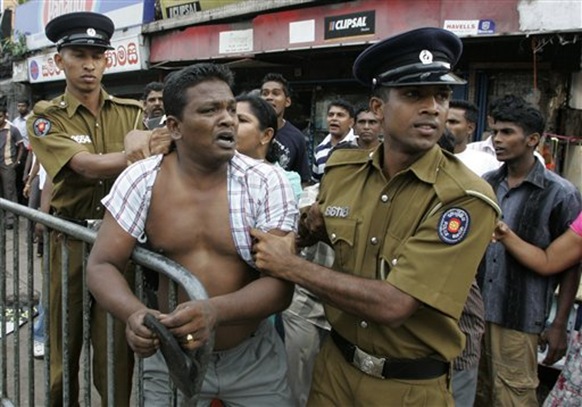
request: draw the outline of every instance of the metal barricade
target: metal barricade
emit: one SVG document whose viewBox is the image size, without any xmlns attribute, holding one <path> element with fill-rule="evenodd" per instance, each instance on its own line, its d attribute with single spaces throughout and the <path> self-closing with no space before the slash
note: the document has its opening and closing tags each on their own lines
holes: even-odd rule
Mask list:
<svg viewBox="0 0 582 407">
<path fill-rule="evenodd" d="M 40 222 L 50 230 L 59 232 L 63 237 L 60 243 L 62 256 L 62 281 L 67 281 L 69 253 L 66 243 L 68 239 L 83 241 L 83 351 L 81 356 L 79 381 L 81 406 L 101 405 L 91 378 L 90 314 L 91 300 L 85 281 L 86 261 L 90 248 L 96 237 L 96 231 L 0 198 L 0 406 L 30 406 L 49 405 L 50 350 L 51 339 L 47 332 L 50 320 L 48 303 L 50 286 L 49 269 L 50 245 L 49 232 L 45 229 L 43 243 L 43 259 L 35 258 L 33 239 L 33 225 Z M 180 265 L 156 253 L 137 247 L 131 257 L 136 266 L 136 294 L 143 299 L 143 281 L 141 267 L 145 267 L 156 272 L 164 274 L 184 289 L 190 299 L 208 299 L 205 289 L 193 275 Z M 41 361 L 33 359 L 33 324 L 39 303 L 45 308 L 45 358 Z M 113 317 L 108 314 L 107 323 L 108 334 L 107 347 L 107 378 L 108 399 L 104 405 L 116 406 L 114 396 L 115 378 L 113 374 L 114 355 L 112 333 Z M 55 403 L 65 405 L 76 404 L 78 400 L 69 400 L 69 387 L 71 380 L 68 376 L 66 367 L 70 361 L 67 349 L 68 318 L 63 318 L 63 400 Z M 136 362 L 133 384 L 132 405 L 143 406 L 143 372 L 141 359 Z M 197 355 L 201 373 L 194 384 L 195 388 L 200 390 L 214 341 L 210 339 Z M 6 212 L 13 212 L 16 217 L 13 230 L 5 230 L 4 218 Z M 63 315 L 67 315 L 68 293 L 67 284 L 62 284 Z M 174 288 L 170 293 L 170 303 L 175 303 L 177 294 Z"/>
</svg>

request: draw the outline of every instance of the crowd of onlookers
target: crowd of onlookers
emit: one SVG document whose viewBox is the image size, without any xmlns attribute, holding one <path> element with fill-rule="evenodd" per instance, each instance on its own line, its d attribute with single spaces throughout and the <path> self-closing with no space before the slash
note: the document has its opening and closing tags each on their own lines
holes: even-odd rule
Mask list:
<svg viewBox="0 0 582 407">
<path fill-rule="evenodd" d="M 57 45 L 56 64 L 64 71 L 67 87 L 55 100 L 39 102 L 31 114 L 28 100 L 18 100 L 18 116 L 8 122 L 5 108 L 0 108 L 0 131 L 2 196 L 15 202 L 26 197 L 29 206 L 84 226 L 91 219 L 104 219 L 87 263 L 87 284 L 95 300 L 90 318 L 95 370 L 94 382 L 105 404 L 107 399 L 106 313 L 115 315 L 115 403 L 126 406 L 130 401 L 134 354 L 144 358 L 145 396 L 149 403 L 164 405 L 169 397 L 168 373 L 186 398 L 190 396 L 191 370 L 179 368 L 214 336 L 214 344 L 199 394 L 204 401 L 256 405 L 389 405 L 536 405 L 538 346 L 548 347 L 543 363 L 552 365 L 567 354 L 568 320 L 578 290 L 582 200 L 576 187 L 547 168 L 538 151 L 546 123 L 540 111 L 520 97 L 507 94 L 489 105 L 487 135 L 476 135 L 479 112 L 474 103 L 451 99 L 451 87 L 466 83 L 451 72 L 463 49 L 459 38 L 443 29 L 423 28 L 384 40 L 362 52 L 354 64 L 354 77 L 373 91 L 366 106 L 355 106 L 338 97 L 326 105 L 327 134 L 309 157 L 306 136 L 285 117 L 294 97 L 289 83 L 280 73 L 267 73 L 255 92 L 233 96 L 233 74 L 224 66 L 209 63 L 192 65 L 146 86 L 141 101 L 113 97 L 100 86 L 114 24 L 107 17 L 92 13 L 73 13 L 55 18 L 46 27 L 47 37 Z M 70 239 L 69 278 L 61 282 L 62 261 L 58 235 L 51 234 L 51 253 L 44 253 L 39 240 L 37 255 L 50 255 L 50 309 L 41 311 L 34 330 L 34 356 L 44 356 L 44 312 L 50 313 L 51 404 L 59 405 L 63 397 L 62 286 L 68 284 L 70 398 L 77 399 L 82 326 L 83 251 L 81 243 Z M 134 296 L 131 251 L 139 243 L 185 266 L 204 284 L 210 299 L 190 302 L 180 290 L 176 309 L 167 307 L 168 279 L 148 276 L 146 303 Z M 545 406 L 573 405 L 581 399 L 581 339 L 574 334 L 565 367 Z M 7 211 L 5 229 L 14 228 L 14 217 Z M 555 301 L 555 319 L 548 321 L 548 312 Z"/>
</svg>

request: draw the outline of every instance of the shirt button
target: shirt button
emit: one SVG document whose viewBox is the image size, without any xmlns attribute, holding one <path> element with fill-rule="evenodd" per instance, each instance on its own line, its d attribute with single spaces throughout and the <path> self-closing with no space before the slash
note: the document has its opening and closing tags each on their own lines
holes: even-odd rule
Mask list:
<svg viewBox="0 0 582 407">
<path fill-rule="evenodd" d="M 99 207 L 98 205 L 96 208 L 96 211 L 100 211 L 101 209 L 100 205 Z"/>
<path fill-rule="evenodd" d="M 368 323 L 366 321 L 362 320 L 360 323 L 361 328 L 367 329 L 366 328 L 368 327 Z"/>
<path fill-rule="evenodd" d="M 391 262 L 392 266 L 396 266 L 397 265 L 397 261 L 398 261 L 395 257 Z"/>
<path fill-rule="evenodd" d="M 384 204 L 385 203 L 388 201 L 388 196 L 385 194 L 381 196 L 381 200 Z"/>
<path fill-rule="evenodd" d="M 370 243 L 373 245 L 377 245 L 378 243 L 378 239 L 375 237 L 373 237 L 370 239 Z"/>
<path fill-rule="evenodd" d="M 337 236 L 335 235 L 337 234 L 333 233 L 331 235 L 331 239 L 334 240 L 335 240 Z"/>
<path fill-rule="evenodd" d="M 99 185 L 103 185 L 103 181 L 101 180 L 99 180 L 98 183 Z"/>
<path fill-rule="evenodd" d="M 99 127 L 99 123 L 96 123 L 95 126 L 96 127 L 98 128 Z"/>
</svg>

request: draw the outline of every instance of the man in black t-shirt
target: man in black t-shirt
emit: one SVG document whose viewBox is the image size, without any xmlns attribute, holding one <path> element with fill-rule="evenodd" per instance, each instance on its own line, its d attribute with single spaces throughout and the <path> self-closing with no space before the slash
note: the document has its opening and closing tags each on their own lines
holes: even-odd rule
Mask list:
<svg viewBox="0 0 582 407">
<path fill-rule="evenodd" d="M 297 172 L 300 176 L 303 184 L 309 182 L 310 178 L 310 171 L 307 158 L 307 151 L 305 139 L 303 133 L 289 122 L 284 119 L 285 110 L 291 105 L 291 100 L 288 82 L 282 75 L 274 73 L 269 73 L 263 78 L 261 88 L 261 97 L 273 106 L 277 114 L 278 120 L 278 129 L 275 140 L 281 146 L 281 155 L 278 163 L 286 170 Z"/>
</svg>

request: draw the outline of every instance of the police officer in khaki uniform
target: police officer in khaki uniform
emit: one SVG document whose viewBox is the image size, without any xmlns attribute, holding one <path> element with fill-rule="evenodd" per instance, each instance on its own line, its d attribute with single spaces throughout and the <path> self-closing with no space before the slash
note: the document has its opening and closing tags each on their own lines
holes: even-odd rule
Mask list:
<svg viewBox="0 0 582 407">
<path fill-rule="evenodd" d="M 115 179 L 127 166 L 127 158 L 123 151 L 125 134 L 134 129 L 143 129 L 142 107 L 138 101 L 113 97 L 102 89 L 101 82 L 107 60 L 105 52 L 111 48 L 110 39 L 114 31 L 114 23 L 106 16 L 88 12 L 79 12 L 60 16 L 49 22 L 46 28 L 46 36 L 57 45 L 56 64 L 66 74 L 66 92 L 52 101 L 43 101 L 36 104 L 32 116 L 27 123 L 33 150 L 53 181 L 54 187 L 51 203 L 51 211 L 54 215 L 83 224 L 88 219 L 101 219 L 104 213 L 100 201 L 109 191 Z M 61 249 L 57 243 L 58 237 L 54 233 L 51 238 L 50 325 L 49 329 L 51 373 L 50 388 L 50 405 L 62 405 L 65 395 L 73 404 L 77 404 L 79 391 L 78 376 L 79 359 L 82 346 L 82 242 L 68 238 L 67 245 L 70 250 L 68 320 L 70 333 L 68 338 L 70 390 L 68 395 L 63 394 L 63 342 L 61 331 L 63 320 L 61 312 Z M 102 398 L 103 405 L 107 404 L 106 325 L 106 314 L 94 304 L 91 313 L 90 325 L 94 356 L 94 382 Z M 128 351 L 123 324 L 115 324 L 115 406 L 128 405 L 131 392 L 131 378 L 133 370 L 133 355 Z"/>
<path fill-rule="evenodd" d="M 338 150 L 329 158 L 317 203 L 306 216 L 306 227 L 315 234 L 322 231 L 335 250 L 336 257 L 333 270 L 307 262 L 294 255 L 294 241 L 290 238 L 271 237 L 257 230 L 250 232 L 257 239 L 254 248 L 257 265 L 268 274 L 289 280 L 312 291 L 326 303 L 326 314 L 333 330 L 318 356 L 308 406 L 347 405 L 370 406 L 378 405 L 433 406 L 454 405 L 449 385 L 450 361 L 462 352 L 465 338 L 458 326 L 458 321 L 481 258 L 491 237 L 499 210 L 490 187 L 451 155 L 442 151 L 436 143 L 443 133 L 452 86 L 465 83 L 450 71 L 462 53 L 462 43 L 453 33 L 437 28 L 421 28 L 381 41 L 364 51 L 354 63 L 354 76 L 373 91 L 370 108 L 382 122 L 385 140 L 375 151 Z"/>
</svg>

